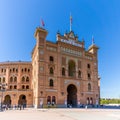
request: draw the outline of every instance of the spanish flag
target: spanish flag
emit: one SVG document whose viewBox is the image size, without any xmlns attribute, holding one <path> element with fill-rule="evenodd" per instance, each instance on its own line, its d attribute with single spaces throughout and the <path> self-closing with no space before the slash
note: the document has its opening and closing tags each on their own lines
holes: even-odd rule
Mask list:
<svg viewBox="0 0 120 120">
<path fill-rule="evenodd" d="M 41 26 L 44 27 L 45 25 L 45 24 L 42 18 L 41 21 Z"/>
</svg>

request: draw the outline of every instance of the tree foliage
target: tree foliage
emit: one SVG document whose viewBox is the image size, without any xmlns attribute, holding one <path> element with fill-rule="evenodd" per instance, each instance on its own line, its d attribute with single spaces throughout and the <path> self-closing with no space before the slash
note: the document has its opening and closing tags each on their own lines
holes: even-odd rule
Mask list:
<svg viewBox="0 0 120 120">
<path fill-rule="evenodd" d="M 100 100 L 100 104 L 120 104 L 120 99 L 109 99 L 101 98 Z"/>
</svg>

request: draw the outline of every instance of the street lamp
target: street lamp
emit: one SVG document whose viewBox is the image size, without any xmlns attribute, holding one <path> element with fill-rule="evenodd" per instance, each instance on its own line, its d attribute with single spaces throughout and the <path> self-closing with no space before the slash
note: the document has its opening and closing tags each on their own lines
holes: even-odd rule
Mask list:
<svg viewBox="0 0 120 120">
<path fill-rule="evenodd" d="M 5 91 L 7 84 L 5 83 L 0 83 L 0 87 L 1 87 L 0 91 L 1 93 L 0 105 L 0 109 L 2 112 L 3 109 L 2 108 L 3 96 L 3 92 Z"/>
</svg>

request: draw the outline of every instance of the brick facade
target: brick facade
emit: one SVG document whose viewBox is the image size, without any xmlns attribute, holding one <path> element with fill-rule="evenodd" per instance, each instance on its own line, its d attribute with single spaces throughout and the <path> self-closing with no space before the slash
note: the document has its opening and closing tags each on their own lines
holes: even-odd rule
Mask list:
<svg viewBox="0 0 120 120">
<path fill-rule="evenodd" d="M 41 28 L 37 28 L 35 32 L 36 44 L 32 52 L 32 62 L 6 62 L 0 63 L 0 84 L 8 83 L 5 90 L 0 92 L 3 97 L 1 100 L 6 104 L 12 104 L 10 105 L 20 104 L 24 104 L 28 106 L 34 106 L 36 109 L 42 105 L 55 105 L 58 107 L 64 107 L 68 104 L 70 104 L 74 107 L 76 107 L 80 104 L 98 104 L 100 95 L 100 87 L 98 75 L 98 66 L 97 53 L 98 47 L 93 43 L 86 51 L 84 45 L 84 41 L 79 41 L 77 36 L 72 31 L 63 35 L 57 32 L 56 39 L 56 43 L 50 42 L 45 39 L 48 33 L 45 29 Z"/>
</svg>

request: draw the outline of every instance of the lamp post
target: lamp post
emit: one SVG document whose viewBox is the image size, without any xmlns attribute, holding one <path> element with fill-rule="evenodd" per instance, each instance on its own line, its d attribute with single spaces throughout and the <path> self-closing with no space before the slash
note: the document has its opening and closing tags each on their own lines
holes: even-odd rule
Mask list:
<svg viewBox="0 0 120 120">
<path fill-rule="evenodd" d="M 3 92 L 5 91 L 7 84 L 5 83 L 0 83 L 1 89 L 0 91 L 1 93 L 0 106 L 0 111 L 4 110 L 2 109 L 3 97 Z"/>
</svg>

